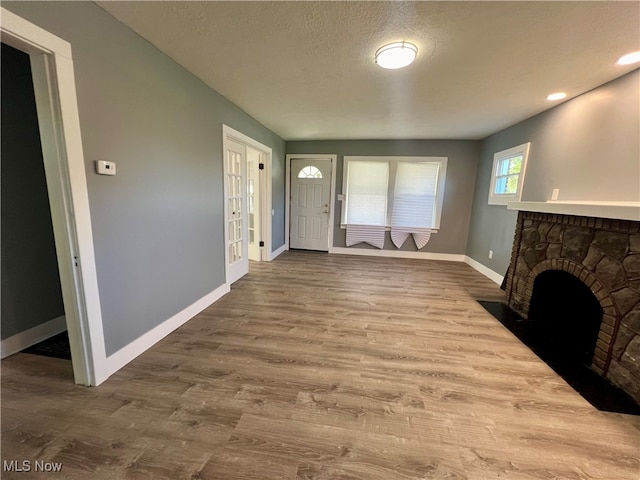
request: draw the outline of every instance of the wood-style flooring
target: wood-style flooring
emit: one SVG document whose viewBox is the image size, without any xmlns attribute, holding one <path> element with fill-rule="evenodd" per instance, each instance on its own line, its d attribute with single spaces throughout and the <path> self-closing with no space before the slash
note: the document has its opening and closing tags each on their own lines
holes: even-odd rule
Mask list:
<svg viewBox="0 0 640 480">
<path fill-rule="evenodd" d="M 637 480 L 640 476 L 640 418 L 595 410 L 477 303 L 476 299 L 499 300 L 503 294 L 496 285 L 463 263 L 334 255 L 308 252 L 286 252 L 271 263 L 252 263 L 250 274 L 233 285 L 231 292 L 96 388 L 73 385 L 70 362 L 20 353 L 1 361 L 2 460 L 31 461 L 31 472 L 2 472 L 2 479 L 220 479 L 224 480 L 339 479 L 387 480 L 404 479 L 445 479 L 494 480 L 566 479 Z M 61 473 L 34 472 L 35 461 L 62 462 Z"/>
</svg>

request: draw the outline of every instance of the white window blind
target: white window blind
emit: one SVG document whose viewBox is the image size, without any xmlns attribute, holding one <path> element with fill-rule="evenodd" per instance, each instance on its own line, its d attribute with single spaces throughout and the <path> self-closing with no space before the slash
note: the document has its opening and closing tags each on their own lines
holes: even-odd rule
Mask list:
<svg viewBox="0 0 640 480">
<path fill-rule="evenodd" d="M 393 209 L 391 221 L 391 226 L 423 228 L 433 228 L 435 224 L 436 200 L 439 167 L 439 163 L 418 163 L 398 162 L 396 173 L 395 186 L 393 194 Z"/>
<path fill-rule="evenodd" d="M 447 157 L 426 157 L 344 156 L 342 227 L 346 228 L 346 245 L 351 246 L 362 241 L 383 249 L 385 241 L 385 231 L 389 230 L 392 241 L 399 249 L 411 235 L 419 249 L 423 248 L 429 240 L 431 233 L 439 229 L 447 162 Z"/>
<path fill-rule="evenodd" d="M 365 225 L 386 226 L 386 220 L 388 183 L 389 177 L 389 166 L 387 162 L 369 161 L 350 161 L 347 168 L 346 209 L 346 225 Z"/>
</svg>

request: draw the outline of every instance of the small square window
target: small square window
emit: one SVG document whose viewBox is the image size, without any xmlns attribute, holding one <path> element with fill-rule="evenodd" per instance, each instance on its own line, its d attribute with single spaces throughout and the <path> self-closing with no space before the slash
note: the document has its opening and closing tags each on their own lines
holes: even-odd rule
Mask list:
<svg viewBox="0 0 640 480">
<path fill-rule="evenodd" d="M 488 201 L 489 205 L 507 205 L 508 202 L 520 200 L 522 187 L 524 178 L 530 143 L 526 143 L 509 149 L 498 152 L 494 155 L 490 189 Z"/>
</svg>

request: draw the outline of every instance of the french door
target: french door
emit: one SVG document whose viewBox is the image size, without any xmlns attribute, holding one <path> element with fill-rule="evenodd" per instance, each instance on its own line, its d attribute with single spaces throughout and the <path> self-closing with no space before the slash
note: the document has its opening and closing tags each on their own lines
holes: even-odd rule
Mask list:
<svg viewBox="0 0 640 480">
<path fill-rule="evenodd" d="M 225 142 L 225 198 L 226 202 L 225 219 L 227 225 L 226 232 L 227 284 L 231 284 L 248 273 L 248 209 L 246 204 L 247 194 L 247 175 L 246 146 L 227 138 Z"/>
</svg>

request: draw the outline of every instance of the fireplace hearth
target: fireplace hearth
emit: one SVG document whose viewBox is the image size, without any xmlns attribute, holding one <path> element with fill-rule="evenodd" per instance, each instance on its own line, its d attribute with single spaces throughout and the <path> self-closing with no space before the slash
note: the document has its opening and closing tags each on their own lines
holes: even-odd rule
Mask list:
<svg viewBox="0 0 640 480">
<path fill-rule="evenodd" d="M 640 404 L 640 222 L 558 214 L 519 211 L 511 260 L 505 284 L 507 305 L 526 320 L 526 326 L 551 354 L 582 363 L 626 392 Z"/>
</svg>

